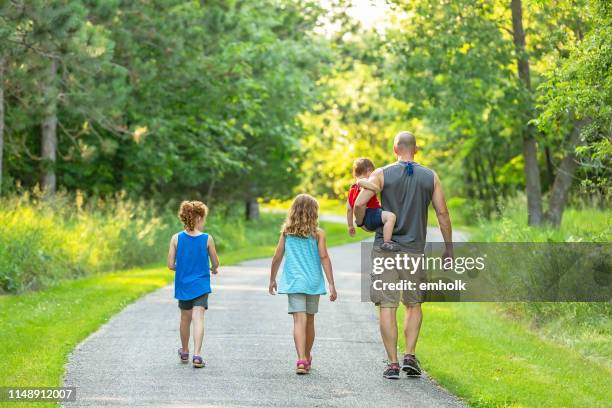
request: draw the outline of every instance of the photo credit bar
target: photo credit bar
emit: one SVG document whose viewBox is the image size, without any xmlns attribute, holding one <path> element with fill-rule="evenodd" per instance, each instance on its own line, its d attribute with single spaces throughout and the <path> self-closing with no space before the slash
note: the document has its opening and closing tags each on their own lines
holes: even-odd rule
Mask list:
<svg viewBox="0 0 612 408">
<path fill-rule="evenodd" d="M 378 303 L 379 299 L 397 299 L 395 292 L 414 292 L 423 301 L 446 302 L 606 302 L 612 300 L 612 244 L 584 242 L 569 243 L 453 243 L 453 257 L 445 257 L 445 243 L 427 243 L 420 246 L 425 248 L 420 251 L 401 250 L 397 252 L 384 252 L 368 241 L 361 244 L 361 301 Z"/>
</svg>

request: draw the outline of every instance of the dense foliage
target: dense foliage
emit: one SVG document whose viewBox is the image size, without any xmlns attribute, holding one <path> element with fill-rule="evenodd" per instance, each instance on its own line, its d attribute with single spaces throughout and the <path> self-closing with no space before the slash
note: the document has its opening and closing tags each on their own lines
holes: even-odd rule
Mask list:
<svg viewBox="0 0 612 408">
<path fill-rule="evenodd" d="M 131 2 L 115 1 L 25 1 L 3 2 L 0 11 L 2 65 L 5 69 L 4 88 L 6 112 L 4 187 L 13 188 L 17 182 L 29 188 L 37 184 L 42 171 L 42 186 L 53 191 L 56 182 L 43 176 L 48 173 L 57 177 L 57 187 L 104 195 L 125 189 L 130 196 L 167 197 L 180 196 L 221 197 L 241 199 L 250 196 L 286 194 L 297 181 L 296 160 L 302 128 L 296 114 L 308 109 L 316 97 L 316 83 L 330 55 L 324 40 L 311 34 L 321 10 L 314 1 L 159 1 Z"/>
<path fill-rule="evenodd" d="M 306 117 L 313 130 L 306 143 L 305 186 L 330 195 L 342 195 L 350 178 L 350 159 L 361 155 L 371 157 L 379 165 L 393 160 L 390 141 L 399 128 L 414 130 L 424 150 L 415 159 L 438 170 L 448 193 L 475 215 L 501 213 L 505 202 L 526 188 L 525 180 L 532 174 L 532 189 L 527 188 L 527 198 L 535 197 L 534 208 L 542 213 L 533 223 L 541 222 L 544 217 L 554 225 L 559 225 L 566 202 L 577 199 L 604 207 L 610 204 L 610 141 L 612 128 L 610 62 L 611 57 L 610 10 L 605 1 L 592 0 L 548 2 L 539 0 L 525 1 L 472 0 L 444 1 L 433 0 L 409 1 L 393 1 L 385 32 L 368 32 L 352 27 L 337 45 L 343 52 L 343 59 L 324 80 L 332 90 L 325 102 Z M 521 6 L 525 46 L 517 47 L 513 17 L 516 6 Z M 547 206 L 542 209 L 542 195 Z"/>
<path fill-rule="evenodd" d="M 171 202 L 162 210 L 144 201 L 131 201 L 123 194 L 96 200 L 84 200 L 82 194 L 71 195 L 57 192 L 51 199 L 36 191 L 0 200 L 0 294 L 42 289 L 61 280 L 160 262 L 165 259 L 171 236 L 183 227 L 177 216 L 178 202 Z M 223 265 L 231 264 L 237 253 L 243 251 L 251 256 L 256 256 L 258 245 L 268 245 L 273 250 L 283 218 L 283 214 L 264 214 L 258 221 L 245 221 L 240 211 L 217 204 L 210 212 L 205 228 L 214 237 Z"/>
<path fill-rule="evenodd" d="M 501 211 L 504 201 L 525 190 L 529 223 L 537 224 L 546 219 L 558 227 L 567 202 L 584 197 L 603 208 L 609 205 L 612 114 L 610 8 L 605 0 L 525 0 L 389 1 L 385 28 L 363 28 L 347 11 L 355 1 L 280 0 L 144 1 L 37 0 L 0 2 L 0 151 L 3 191 L 39 185 L 46 190 L 62 189 L 107 197 L 124 190 L 129 197 L 152 198 L 162 203 L 171 198 L 194 197 L 221 202 L 289 197 L 295 190 L 342 198 L 351 180 L 350 168 L 353 158 L 367 155 L 378 165 L 394 160 L 389 141 L 400 128 L 415 131 L 423 148 L 416 159 L 438 171 L 450 196 L 470 213 L 490 216 Z"/>
</svg>

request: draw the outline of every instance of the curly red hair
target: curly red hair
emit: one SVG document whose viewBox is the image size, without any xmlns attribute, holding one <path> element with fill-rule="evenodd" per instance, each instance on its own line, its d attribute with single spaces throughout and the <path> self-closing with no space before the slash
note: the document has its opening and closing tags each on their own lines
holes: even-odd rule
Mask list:
<svg viewBox="0 0 612 408">
<path fill-rule="evenodd" d="M 208 207 L 203 203 L 199 201 L 183 201 L 180 206 L 178 216 L 183 223 L 186 230 L 193 231 L 199 218 L 203 219 L 204 223 L 208 214 Z"/>
</svg>

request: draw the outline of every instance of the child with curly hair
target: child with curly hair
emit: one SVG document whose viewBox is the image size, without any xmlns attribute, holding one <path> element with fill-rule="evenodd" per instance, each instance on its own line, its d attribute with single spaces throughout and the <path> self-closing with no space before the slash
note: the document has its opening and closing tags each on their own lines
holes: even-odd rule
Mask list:
<svg viewBox="0 0 612 408">
<path fill-rule="evenodd" d="M 296 370 L 296 374 L 308 374 L 312 364 L 312 357 L 311 352 L 315 337 L 314 317 L 318 310 L 319 299 L 321 295 L 326 293 L 322 269 L 325 273 L 329 287 L 330 299 L 333 303 L 337 298 L 331 262 L 327 251 L 324 231 L 318 227 L 318 203 L 313 197 L 307 194 L 300 194 L 294 200 L 282 229 L 275 255 L 272 260 L 269 293 L 274 296 L 277 291 L 276 278 L 283 256 L 285 260 L 283 272 L 277 292 L 288 295 L 288 313 L 292 314 L 294 325 L 293 334 L 298 359 Z"/>
<path fill-rule="evenodd" d="M 178 305 L 181 311 L 180 324 L 180 333 L 181 347 L 177 351 L 181 362 L 187 363 L 189 359 L 189 345 L 190 327 L 193 320 L 193 330 L 194 352 L 192 362 L 194 367 L 199 368 L 204 367 L 204 363 L 201 353 L 204 331 L 204 313 L 208 308 L 208 297 L 211 292 L 210 275 L 218 273 L 219 261 L 212 235 L 202 232 L 208 213 L 207 205 L 199 201 L 182 201 L 178 215 L 184 226 L 184 230 L 174 235 L 171 239 L 167 262 L 168 268 L 175 271 L 175 297 L 178 301 Z"/>
</svg>

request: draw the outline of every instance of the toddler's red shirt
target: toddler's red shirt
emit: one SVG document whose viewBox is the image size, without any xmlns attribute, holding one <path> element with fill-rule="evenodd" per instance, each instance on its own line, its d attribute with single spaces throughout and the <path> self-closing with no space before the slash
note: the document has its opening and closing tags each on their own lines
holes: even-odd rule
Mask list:
<svg viewBox="0 0 612 408">
<path fill-rule="evenodd" d="M 361 190 L 360 186 L 354 183 L 350 188 L 348 194 L 348 202 L 350 207 L 353 208 L 358 195 Z M 367 208 L 380 208 L 381 205 L 376 195 L 375 195 L 367 202 Z"/>
</svg>

